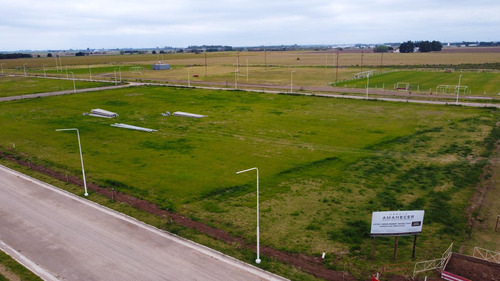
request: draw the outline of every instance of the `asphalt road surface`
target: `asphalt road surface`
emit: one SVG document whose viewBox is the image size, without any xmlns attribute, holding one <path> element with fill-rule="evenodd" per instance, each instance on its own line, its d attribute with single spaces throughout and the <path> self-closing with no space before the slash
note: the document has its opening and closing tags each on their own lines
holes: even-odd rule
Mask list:
<svg viewBox="0 0 500 281">
<path fill-rule="evenodd" d="M 135 280 L 218 280 L 287 280 L 202 246 L 147 225 L 134 219 L 4 167 L 0 165 L 0 249 L 12 256 L 45 280 Z"/>
</svg>

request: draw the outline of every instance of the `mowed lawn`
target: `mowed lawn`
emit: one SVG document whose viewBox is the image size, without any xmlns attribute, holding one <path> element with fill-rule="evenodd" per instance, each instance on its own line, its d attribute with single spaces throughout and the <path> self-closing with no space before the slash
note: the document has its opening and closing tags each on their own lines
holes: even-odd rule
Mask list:
<svg viewBox="0 0 500 281">
<path fill-rule="evenodd" d="M 53 92 L 71 90 L 75 88 L 77 89 L 99 87 L 112 85 L 109 83 L 80 81 L 76 80 L 74 86 L 72 79 L 68 80 L 64 79 L 48 79 L 28 78 L 22 77 L 0 76 L 0 97 L 14 96 L 48 92 Z"/>
<path fill-rule="evenodd" d="M 460 86 L 468 86 L 467 95 L 481 95 L 498 96 L 500 93 L 500 73 L 490 72 L 460 72 L 458 71 L 450 73 L 426 71 L 396 71 L 383 74 L 370 76 L 369 88 L 384 88 L 390 90 L 394 89 L 394 85 L 400 82 L 404 82 L 408 83 L 412 86 L 411 90 L 416 91 L 417 89 L 428 92 L 439 93 L 436 88 L 440 85 L 452 85 L 453 87 L 447 94 L 453 94 L 454 86 L 457 86 L 460 78 Z M 344 86 L 351 87 L 366 88 L 367 79 L 364 78 L 343 82 L 336 83 L 340 87 Z M 461 93 L 463 94 L 464 89 L 461 89 Z M 406 87 L 404 85 L 400 87 Z"/>
<path fill-rule="evenodd" d="M 370 262 L 371 240 L 368 233 L 372 210 L 426 210 L 424 230 L 419 241 L 417 260 L 438 258 L 451 242 L 459 243 L 465 239 L 467 232 L 466 205 L 479 179 L 495 137 L 491 133 L 500 116 L 498 110 L 337 99 L 303 96 L 159 87 L 137 87 L 125 89 L 0 103 L 0 119 L 2 123 L 0 146 L 4 151 L 15 146 L 15 150 L 36 162 L 78 175 L 81 171 L 76 134 L 72 132 L 55 132 L 60 128 L 79 128 L 85 166 L 88 180 L 135 195 L 252 241 L 255 241 L 255 173 L 235 174 L 239 170 L 258 167 L 260 172 L 261 224 L 261 243 L 283 250 L 313 255 L 328 252 L 327 265 L 341 271 L 344 264 L 355 276 L 368 268 L 376 268 L 391 261 L 392 241 L 380 239 L 375 260 Z M 100 108 L 117 112 L 120 116 L 111 120 L 81 115 L 93 108 Z M 400 261 L 410 260 L 412 239 L 401 238 L 400 243 Z M 160 115 L 166 111 L 182 111 L 206 115 L 206 118 L 196 119 Z M 114 122 L 141 126 L 159 130 L 151 133 L 111 127 Z"/>
</svg>

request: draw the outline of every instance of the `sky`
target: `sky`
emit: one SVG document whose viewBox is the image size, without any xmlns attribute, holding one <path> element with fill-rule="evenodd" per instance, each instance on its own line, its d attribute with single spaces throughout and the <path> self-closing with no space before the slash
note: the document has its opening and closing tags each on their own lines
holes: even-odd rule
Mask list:
<svg viewBox="0 0 500 281">
<path fill-rule="evenodd" d="M 0 0 L 0 51 L 121 48 L 186 47 L 190 45 L 224 45 L 235 46 L 340 44 L 377 43 L 430 40 L 445 42 L 480 41 L 500 41 L 500 0 L 492 0 L 306 0 L 215 0 L 211 1 L 195 0 L 75 0 Z"/>
</svg>

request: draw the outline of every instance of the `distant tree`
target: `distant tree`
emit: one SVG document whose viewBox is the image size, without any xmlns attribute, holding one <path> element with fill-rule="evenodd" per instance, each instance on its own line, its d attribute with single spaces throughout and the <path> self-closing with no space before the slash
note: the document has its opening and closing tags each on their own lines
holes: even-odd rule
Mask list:
<svg viewBox="0 0 500 281">
<path fill-rule="evenodd" d="M 12 53 L 4 54 L 0 53 L 0 59 L 9 59 L 26 58 L 32 58 L 32 55 L 30 54 L 16 53 Z"/>
<path fill-rule="evenodd" d="M 158 53 L 154 50 L 153 49 L 152 54 L 156 54 Z"/>
<path fill-rule="evenodd" d="M 409 41 L 402 43 L 399 48 L 401 54 L 402 53 L 410 53 L 414 52 L 415 45 L 414 44 L 412 41 Z"/>
<path fill-rule="evenodd" d="M 47 57 L 53 57 L 53 56 L 50 52 L 49 54 L 48 52 Z"/>
<path fill-rule="evenodd" d="M 431 50 L 431 43 L 428 41 L 422 41 L 417 44 L 417 45 L 419 48 L 419 52 L 431 52 L 432 48 Z"/>
<path fill-rule="evenodd" d="M 379 45 L 375 47 L 374 47 L 373 51 L 376 53 L 384 53 L 388 52 L 389 48 L 388 46 L 383 45 Z"/>
<path fill-rule="evenodd" d="M 86 54 L 82 52 L 79 52 L 75 53 L 75 56 L 85 56 Z"/>
<path fill-rule="evenodd" d="M 441 42 L 437 41 L 432 41 L 431 44 L 431 50 L 434 51 L 440 51 L 442 50 L 442 46 Z"/>
<path fill-rule="evenodd" d="M 163 54 L 166 52 L 163 50 L 162 50 L 158 53 Z"/>
</svg>

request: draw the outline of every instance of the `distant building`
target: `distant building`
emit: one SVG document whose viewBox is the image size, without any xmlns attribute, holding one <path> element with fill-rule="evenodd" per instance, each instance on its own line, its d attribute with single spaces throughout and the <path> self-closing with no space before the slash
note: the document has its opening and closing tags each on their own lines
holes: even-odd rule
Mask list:
<svg viewBox="0 0 500 281">
<path fill-rule="evenodd" d="M 171 69 L 171 68 L 170 64 L 164 64 L 160 62 L 157 64 L 155 64 L 152 66 L 152 70 L 167 70 Z"/>
</svg>

